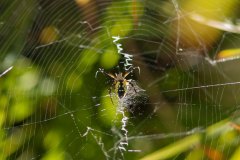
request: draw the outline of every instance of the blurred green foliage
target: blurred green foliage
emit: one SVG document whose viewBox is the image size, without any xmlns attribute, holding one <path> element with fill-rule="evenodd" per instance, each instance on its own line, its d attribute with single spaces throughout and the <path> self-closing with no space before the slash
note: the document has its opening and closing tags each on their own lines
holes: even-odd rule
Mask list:
<svg viewBox="0 0 240 160">
<path fill-rule="evenodd" d="M 13 65 L 12 70 L 0 78 L 0 159 L 40 159 L 44 160 L 95 159 L 142 159 L 146 160 L 163 159 L 202 159 L 219 160 L 228 159 L 235 160 L 240 159 L 239 136 L 240 132 L 239 107 L 239 81 L 240 77 L 238 73 L 239 58 L 239 35 L 236 31 L 237 26 L 239 2 L 235 0 L 219 3 L 215 0 L 203 2 L 198 0 L 191 1 L 159 0 L 146 1 L 134 0 L 103 1 L 85 0 L 13 0 L 11 1 L 0 1 L 0 44 L 1 72 Z M 126 106 L 125 114 L 128 118 L 127 128 L 128 141 L 127 152 L 120 153 L 118 146 L 124 136 L 122 123 L 123 117 L 118 111 L 118 98 L 113 96 L 114 105 L 109 97 L 108 88 L 113 85 L 108 76 L 99 73 L 95 78 L 96 71 L 102 67 L 108 72 L 114 73 L 119 71 L 123 57 L 114 43 L 112 36 L 120 36 L 118 43 L 122 44 L 123 52 L 133 55 L 133 65 L 140 67 L 141 73 L 127 77 L 136 80 L 138 85 L 146 91 L 143 97 L 129 100 L 131 105 Z M 232 29 L 219 27 L 218 23 L 228 25 L 236 25 Z"/>
</svg>

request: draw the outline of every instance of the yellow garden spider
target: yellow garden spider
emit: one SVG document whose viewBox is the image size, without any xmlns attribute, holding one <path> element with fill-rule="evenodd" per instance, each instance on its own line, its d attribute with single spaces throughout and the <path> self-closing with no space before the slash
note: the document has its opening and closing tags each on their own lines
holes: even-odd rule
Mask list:
<svg viewBox="0 0 240 160">
<path fill-rule="evenodd" d="M 126 79 L 126 78 L 134 69 L 138 69 L 140 75 L 140 68 L 138 67 L 130 67 L 127 72 L 123 73 L 121 72 L 117 74 L 117 73 L 114 74 L 105 72 L 104 69 L 100 68 L 99 69 L 96 73 L 96 76 L 94 77 L 97 77 L 98 72 L 104 73 L 103 74 L 108 76 L 114 80 L 114 81 L 108 91 L 112 102 L 113 103 L 111 95 L 113 87 L 114 87 L 115 91 L 116 92 L 119 99 L 122 99 L 126 94 L 128 90 L 130 84 L 132 88 L 133 87 L 135 94 L 136 92 L 134 85 L 131 81 L 133 80 L 131 79 Z"/>
</svg>

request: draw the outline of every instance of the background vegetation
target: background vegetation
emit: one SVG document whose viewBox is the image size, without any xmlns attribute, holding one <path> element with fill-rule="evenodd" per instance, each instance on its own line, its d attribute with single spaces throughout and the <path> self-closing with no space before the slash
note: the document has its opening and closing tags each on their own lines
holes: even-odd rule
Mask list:
<svg viewBox="0 0 240 160">
<path fill-rule="evenodd" d="M 0 68 L 2 72 L 11 66 L 14 68 L 0 79 L 0 159 L 40 159 L 44 160 L 95 159 L 142 159 L 146 160 L 163 159 L 207 159 L 211 160 L 240 159 L 239 136 L 240 132 L 239 105 L 239 86 L 240 76 L 238 67 L 239 63 L 239 1 L 235 0 L 222 1 L 216 0 L 201 1 L 197 0 L 153 0 L 149 1 L 141 0 L 45 0 L 0 0 Z M 117 147 L 122 135 L 122 115 L 117 113 L 118 105 L 116 96 L 113 105 L 107 90 L 111 84 L 104 75 L 99 75 L 95 78 L 96 71 L 101 68 L 113 73 L 122 70 L 120 62 L 124 60 L 113 42 L 112 36 L 120 36 L 123 52 L 133 55 L 133 66 L 140 66 L 141 74 L 133 74 L 128 77 L 136 80 L 138 86 L 145 90 L 144 94 L 129 101 L 131 105 L 126 106 L 125 113 L 129 119 L 126 127 L 128 131 L 128 142 L 127 151 L 122 154 Z"/>
</svg>

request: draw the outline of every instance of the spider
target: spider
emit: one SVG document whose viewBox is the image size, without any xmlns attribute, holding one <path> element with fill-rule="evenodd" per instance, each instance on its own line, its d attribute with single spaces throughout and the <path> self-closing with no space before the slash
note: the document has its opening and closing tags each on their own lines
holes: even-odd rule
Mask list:
<svg viewBox="0 0 240 160">
<path fill-rule="evenodd" d="M 112 103 L 113 103 L 111 95 L 113 87 L 114 87 L 115 91 L 116 92 L 119 99 L 122 99 L 126 94 L 128 90 L 130 84 L 132 88 L 133 87 L 135 94 L 136 92 L 136 88 L 135 90 L 134 85 L 131 81 L 133 80 L 131 79 L 126 79 L 126 78 L 134 69 L 138 69 L 140 75 L 140 68 L 138 67 L 131 67 L 127 70 L 129 71 L 124 73 L 121 72 L 117 74 L 117 73 L 114 74 L 105 72 L 104 69 L 100 68 L 99 69 L 96 73 L 96 76 L 94 77 L 97 77 L 98 72 L 104 73 L 103 74 L 108 76 L 114 80 L 114 81 L 109 89 L 108 88 L 109 93 Z"/>
</svg>

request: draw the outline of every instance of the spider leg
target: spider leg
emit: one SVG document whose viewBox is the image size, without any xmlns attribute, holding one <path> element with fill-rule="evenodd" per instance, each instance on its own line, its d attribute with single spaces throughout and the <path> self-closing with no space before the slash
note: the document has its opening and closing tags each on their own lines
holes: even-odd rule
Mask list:
<svg viewBox="0 0 240 160">
<path fill-rule="evenodd" d="M 99 69 L 97 72 L 96 71 L 95 78 L 97 78 L 98 72 L 102 72 L 101 73 L 114 79 L 115 79 L 115 76 L 113 74 L 105 72 L 104 69 L 100 68 Z"/>
<path fill-rule="evenodd" d="M 112 91 L 114 85 L 115 85 L 114 82 L 108 90 L 111 101 L 114 106 L 114 104 L 112 98 Z"/>
<path fill-rule="evenodd" d="M 105 72 L 104 69 L 100 68 L 99 69 L 96 73 L 95 76 L 96 79 L 99 71 L 100 72 L 105 75 L 110 77 L 111 78 L 115 81 L 116 79 L 116 78 L 113 74 Z M 112 91 L 113 87 L 115 84 L 115 82 L 110 86 L 112 87 L 108 88 L 108 92 L 111 99 L 112 104 L 114 105 L 112 98 Z"/>
<path fill-rule="evenodd" d="M 137 93 L 136 89 L 135 89 L 134 85 L 131 81 L 131 80 L 126 81 L 129 83 L 134 90 L 135 93 Z"/>
<path fill-rule="evenodd" d="M 136 69 L 138 69 L 140 75 L 140 67 L 134 67 L 130 66 L 127 70 L 127 72 L 123 75 L 124 79 L 126 77 L 132 72 Z"/>
<path fill-rule="evenodd" d="M 11 70 L 13 67 L 12 65 L 11 67 L 10 67 L 2 73 L 0 74 L 0 78 L 1 77 Z"/>
<path fill-rule="evenodd" d="M 95 77 L 96 79 L 99 72 L 100 72 L 104 74 L 106 74 L 104 70 L 105 69 L 99 68 L 96 72 Z"/>
</svg>

